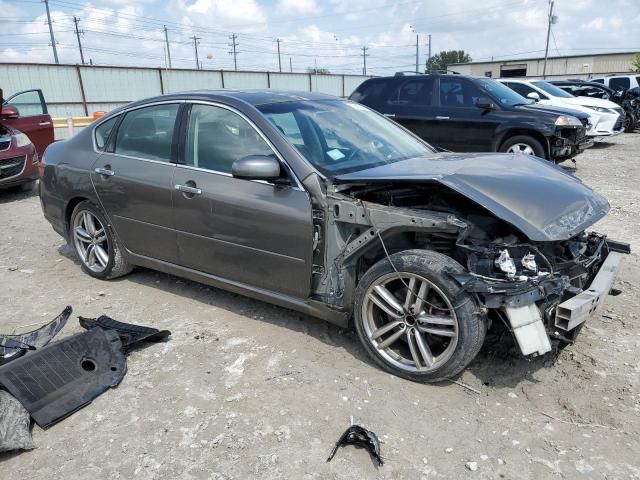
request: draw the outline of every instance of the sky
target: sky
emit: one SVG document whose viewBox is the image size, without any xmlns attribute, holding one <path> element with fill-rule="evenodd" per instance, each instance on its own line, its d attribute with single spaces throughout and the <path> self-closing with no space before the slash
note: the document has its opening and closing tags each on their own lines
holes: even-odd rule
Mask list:
<svg viewBox="0 0 640 480">
<path fill-rule="evenodd" d="M 232 34 L 236 34 L 238 70 L 279 70 L 276 38 L 280 40 L 282 71 L 304 71 L 308 68 L 325 68 L 334 73 L 363 73 L 362 47 L 367 47 L 367 74 L 379 75 L 415 69 L 416 37 L 419 45 L 419 62 L 422 68 L 427 57 L 430 33 L 432 54 L 443 50 L 462 49 L 469 53 L 474 61 L 538 57 L 544 55 L 548 10 L 548 0 L 259 0 L 48 0 L 60 63 L 81 63 L 73 19 L 78 18 L 85 61 L 105 65 L 167 66 L 164 26 L 166 26 L 173 68 L 196 68 L 193 36 L 197 37 L 199 59 L 204 69 L 233 69 L 233 56 L 229 54 Z M 640 51 L 640 0 L 556 0 L 554 10 L 559 19 L 554 26 L 549 49 L 549 56 L 600 53 L 611 51 Z M 27 62 L 54 63 L 46 17 L 45 4 L 39 0 L 0 0 L 0 58 L 4 62 Z"/>
</svg>

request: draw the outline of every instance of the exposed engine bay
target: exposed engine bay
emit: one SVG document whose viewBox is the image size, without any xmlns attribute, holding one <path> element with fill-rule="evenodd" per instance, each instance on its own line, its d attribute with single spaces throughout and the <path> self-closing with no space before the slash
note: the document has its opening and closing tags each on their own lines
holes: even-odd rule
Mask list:
<svg viewBox="0 0 640 480">
<path fill-rule="evenodd" d="M 549 241 L 532 241 L 516 228 L 478 204 L 443 185 L 433 182 L 418 184 L 380 182 L 363 185 L 351 184 L 337 185 L 334 193 L 328 193 L 327 221 L 336 226 L 327 237 L 327 259 L 317 259 L 316 271 L 322 279 L 315 284 L 315 292 L 337 308 L 347 308 L 351 301 L 349 294 L 361 275 L 385 254 L 414 248 L 437 251 L 451 257 L 466 268 L 467 274 L 451 274 L 464 290 L 475 295 L 485 315 L 503 322 L 515 335 L 523 354 L 544 353 L 551 349 L 549 338 L 570 343 L 581 325 L 609 293 L 619 264 L 618 255 L 631 252 L 629 245 L 609 240 L 605 235 L 583 231 L 565 240 Z M 610 281 L 601 279 L 599 292 L 590 288 L 607 258 L 612 262 Z M 323 215 L 317 215 L 316 231 L 322 231 Z"/>
</svg>

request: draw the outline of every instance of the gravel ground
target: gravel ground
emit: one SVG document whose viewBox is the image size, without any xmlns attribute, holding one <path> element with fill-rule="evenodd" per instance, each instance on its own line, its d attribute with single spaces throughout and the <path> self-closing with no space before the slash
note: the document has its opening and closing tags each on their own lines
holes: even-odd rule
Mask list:
<svg viewBox="0 0 640 480">
<path fill-rule="evenodd" d="M 143 268 L 122 279 L 103 283 L 82 273 L 72 251 L 42 218 L 37 196 L 4 192 L 0 194 L 0 303 L 3 307 L 0 330 L 9 333 L 33 328 L 56 316 L 67 305 L 73 305 L 75 315 L 96 316 L 105 313 L 117 319 L 171 329 L 171 340 L 136 351 L 128 358 L 128 372 L 122 383 L 74 415 L 45 431 L 34 426 L 35 451 L 0 456 L 2 478 L 55 479 L 213 479 L 496 478 L 519 479 L 562 478 L 640 479 L 639 306 L 640 265 L 637 252 L 628 257 L 616 284 L 623 294 L 610 298 L 601 315 L 591 319 L 576 343 L 555 356 L 526 360 L 515 353 L 510 339 L 488 345 L 459 380 L 477 391 L 449 382 L 438 385 L 418 385 L 384 373 L 369 361 L 353 334 L 304 315 Z M 577 175 L 609 198 L 613 210 L 596 228 L 614 238 L 640 245 L 640 134 L 625 134 L 588 150 L 579 157 Z M 332 445 L 351 420 L 378 433 L 386 465 L 377 469 L 364 449 L 342 448 L 330 464 L 325 461 Z M 82 331 L 73 319 L 60 336 Z"/>
</svg>

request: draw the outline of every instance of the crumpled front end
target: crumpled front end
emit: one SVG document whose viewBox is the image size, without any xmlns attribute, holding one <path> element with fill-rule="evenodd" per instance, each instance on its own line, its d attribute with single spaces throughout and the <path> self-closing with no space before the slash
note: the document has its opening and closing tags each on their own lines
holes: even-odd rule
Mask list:
<svg viewBox="0 0 640 480">
<path fill-rule="evenodd" d="M 585 321 L 600 309 L 611 291 L 624 254 L 630 253 L 629 245 L 607 239 L 604 235 L 584 232 L 566 241 L 521 243 L 513 242 L 482 244 L 475 242 L 458 242 L 462 249 L 468 252 L 467 261 L 468 273 L 453 276 L 464 289 L 477 295 L 483 305 L 501 319 L 513 333 L 523 355 L 543 354 L 551 350 L 551 339 L 571 342 Z"/>
</svg>

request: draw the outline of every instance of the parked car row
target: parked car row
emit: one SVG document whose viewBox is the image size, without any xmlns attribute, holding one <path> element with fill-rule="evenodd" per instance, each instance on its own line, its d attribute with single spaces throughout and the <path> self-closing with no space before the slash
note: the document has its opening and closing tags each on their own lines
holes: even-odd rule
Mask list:
<svg viewBox="0 0 640 480">
<path fill-rule="evenodd" d="M 359 86 L 349 98 L 374 109 L 393 119 L 438 148 L 460 152 L 519 152 L 537 156 L 558 163 L 574 157 L 593 144 L 593 140 L 621 134 L 629 124 L 635 125 L 635 117 L 631 115 L 627 118 L 624 111 L 632 109 L 604 98 L 592 96 L 576 96 L 551 83 L 538 80 L 497 79 L 450 74 L 407 75 L 399 74 L 391 77 L 369 79 Z"/>
</svg>

